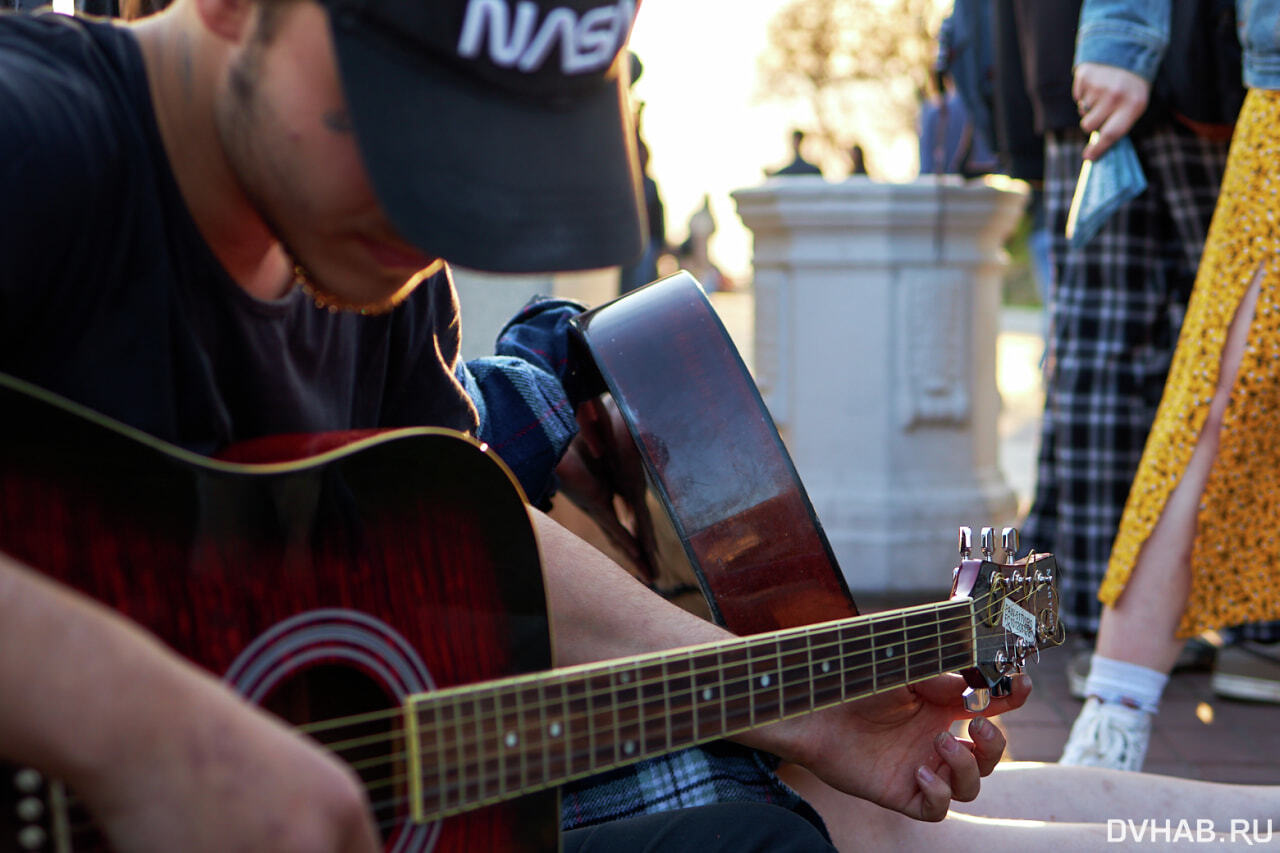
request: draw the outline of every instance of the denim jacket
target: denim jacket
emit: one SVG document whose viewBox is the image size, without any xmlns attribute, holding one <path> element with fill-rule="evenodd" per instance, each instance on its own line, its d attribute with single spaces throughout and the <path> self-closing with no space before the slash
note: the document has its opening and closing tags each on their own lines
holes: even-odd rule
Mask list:
<svg viewBox="0 0 1280 853">
<path fill-rule="evenodd" d="M 1075 66 L 1088 62 L 1120 67 L 1139 75 L 1149 82 L 1153 81 L 1169 40 L 1171 0 L 1085 0 L 1082 7 L 1076 42 Z"/>
<path fill-rule="evenodd" d="M 1125 68 L 1152 81 L 1169 40 L 1170 0 L 1084 0 L 1078 31 L 1075 64 L 1093 62 Z M 1243 52 L 1243 75 L 1245 85 L 1250 88 L 1280 89 L 1280 0 L 1236 0 L 1237 24 Z"/>
<path fill-rule="evenodd" d="M 1243 51 L 1244 83 L 1249 88 L 1280 90 L 1280 0 L 1236 0 L 1238 31 Z"/>
</svg>

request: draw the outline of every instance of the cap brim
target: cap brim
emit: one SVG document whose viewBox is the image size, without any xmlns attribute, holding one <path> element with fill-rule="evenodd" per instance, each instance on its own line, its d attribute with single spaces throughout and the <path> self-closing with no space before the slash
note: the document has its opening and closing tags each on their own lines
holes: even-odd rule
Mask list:
<svg viewBox="0 0 1280 853">
<path fill-rule="evenodd" d="M 331 22 L 339 69 L 361 153 L 377 196 L 401 236 L 424 252 L 463 266 L 498 272 L 536 272 L 598 268 L 628 262 L 640 254 L 645 230 L 633 130 L 626 106 L 627 73 L 617 74 L 594 91 L 554 105 L 502 91 L 410 51 L 357 22 Z"/>
</svg>

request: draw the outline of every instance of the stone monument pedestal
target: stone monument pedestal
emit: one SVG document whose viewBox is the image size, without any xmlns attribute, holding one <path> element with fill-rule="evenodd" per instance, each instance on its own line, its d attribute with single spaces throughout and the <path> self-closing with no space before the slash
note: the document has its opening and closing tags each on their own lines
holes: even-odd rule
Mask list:
<svg viewBox="0 0 1280 853">
<path fill-rule="evenodd" d="M 1026 204 L 1026 186 L 1016 182 L 971 182 L 931 176 L 906 184 L 878 183 L 861 176 L 837 183 L 805 178 L 779 178 L 733 193 L 741 219 L 754 235 L 755 375 L 852 591 L 918 593 L 927 600 L 944 596 L 956 558 L 956 527 L 1011 524 L 1016 512 L 1016 497 L 997 467 L 997 418 L 1000 408 L 995 369 L 1001 273 L 1006 263 L 1003 245 Z"/>
</svg>

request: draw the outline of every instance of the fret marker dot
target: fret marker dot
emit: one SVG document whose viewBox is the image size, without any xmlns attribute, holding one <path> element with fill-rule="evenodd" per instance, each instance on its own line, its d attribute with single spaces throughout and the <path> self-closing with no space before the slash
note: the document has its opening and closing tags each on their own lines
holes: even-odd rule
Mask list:
<svg viewBox="0 0 1280 853">
<path fill-rule="evenodd" d="M 762 687 L 768 687 L 770 683 L 770 676 L 767 674 L 761 676 L 760 683 Z"/>
<path fill-rule="evenodd" d="M 636 749 L 636 745 L 634 741 L 629 740 L 624 743 L 624 750 L 625 754 L 630 755 L 634 753 Z"/>
<path fill-rule="evenodd" d="M 713 690 L 709 688 L 705 688 L 703 692 L 703 697 L 705 701 L 709 701 L 713 698 L 714 694 Z"/>
<path fill-rule="evenodd" d="M 549 732 L 552 737 L 559 737 L 562 732 L 562 725 L 558 722 L 553 722 L 549 727 Z"/>
<path fill-rule="evenodd" d="M 42 774 L 32 768 L 27 767 L 19 770 L 14 777 L 14 785 L 20 792 L 27 793 L 33 793 L 37 791 L 43 782 Z"/>
<path fill-rule="evenodd" d="M 18 802 L 14 810 L 21 821 L 31 823 L 40 819 L 44 811 L 44 804 L 42 800 L 36 797 L 25 797 Z"/>
<path fill-rule="evenodd" d="M 824 661 L 821 665 L 821 671 L 824 673 L 829 673 L 831 669 L 831 665 L 830 662 Z"/>
<path fill-rule="evenodd" d="M 44 846 L 47 839 L 47 835 L 45 831 L 41 826 L 34 824 L 30 824 L 23 828 L 17 835 L 17 840 L 20 847 L 30 850 L 37 850 Z"/>
<path fill-rule="evenodd" d="M 505 738 L 505 743 L 508 748 L 514 748 L 518 742 L 518 738 L 515 732 L 508 732 Z"/>
<path fill-rule="evenodd" d="M 885 651 L 885 657 L 887 658 L 892 657 L 894 646 L 888 646 Z"/>
<path fill-rule="evenodd" d="M 622 684 L 629 683 L 630 679 L 630 673 L 626 672 L 621 672 L 619 678 Z"/>
</svg>

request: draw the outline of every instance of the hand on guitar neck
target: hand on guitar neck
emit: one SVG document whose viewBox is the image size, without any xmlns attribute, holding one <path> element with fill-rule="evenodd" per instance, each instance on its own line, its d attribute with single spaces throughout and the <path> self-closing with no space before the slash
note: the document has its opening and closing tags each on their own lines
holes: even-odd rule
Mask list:
<svg viewBox="0 0 1280 853">
<path fill-rule="evenodd" d="M 1003 733 L 983 717 L 1010 711 L 1024 704 L 1032 687 L 1026 675 L 1015 676 L 1011 695 L 993 700 L 979 717 L 966 712 L 963 705 L 964 679 L 958 675 L 943 676 L 782 723 L 741 738 L 742 742 L 773 752 L 805 768 L 832 787 L 923 821 L 939 821 L 947 815 L 952 800 L 969 803 L 978 796 L 981 778 L 993 772 L 1006 747 Z M 947 733 L 955 720 L 973 717 L 968 727 L 970 739 L 958 739 Z"/>
<path fill-rule="evenodd" d="M 969 726 L 973 740 L 957 740 L 946 733 L 956 720 L 979 717 L 964 708 L 965 678 L 948 674 L 733 736 L 735 740 L 803 766 L 832 787 L 920 820 L 937 821 L 947 815 L 952 800 L 968 802 L 977 797 L 981 778 L 991 773 L 1006 748 L 1003 734 L 992 724 L 976 721 Z M 732 638 L 726 630 L 662 601 L 626 576 L 615 564 L 547 518 L 535 513 L 551 612 L 558 627 L 554 640 L 560 663 L 579 663 Z M 989 716 L 1015 709 L 1025 702 L 1032 686 L 1026 676 L 1014 676 L 1010 694 L 992 700 L 980 716 Z"/>
</svg>

